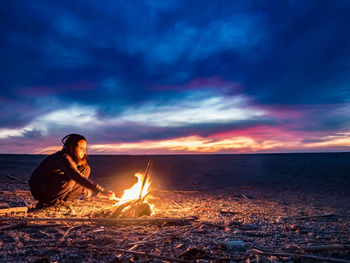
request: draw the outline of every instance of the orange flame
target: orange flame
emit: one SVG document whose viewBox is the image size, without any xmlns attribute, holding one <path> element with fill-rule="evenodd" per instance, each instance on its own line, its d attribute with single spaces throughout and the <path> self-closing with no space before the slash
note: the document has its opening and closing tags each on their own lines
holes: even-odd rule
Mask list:
<svg viewBox="0 0 350 263">
<path fill-rule="evenodd" d="M 134 184 L 131 188 L 124 190 L 124 192 L 121 198 L 120 199 L 119 204 L 123 203 L 127 201 L 138 199 L 140 194 L 144 177 L 144 174 L 136 173 L 135 175 L 138 179 L 137 183 Z M 146 181 L 143 189 L 141 194 L 141 198 L 142 198 L 149 192 L 151 183 L 149 177 L 148 177 Z"/>
</svg>

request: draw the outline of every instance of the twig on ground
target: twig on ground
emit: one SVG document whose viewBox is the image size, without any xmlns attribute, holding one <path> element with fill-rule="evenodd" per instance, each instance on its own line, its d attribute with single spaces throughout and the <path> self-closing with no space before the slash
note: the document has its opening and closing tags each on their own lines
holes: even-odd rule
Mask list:
<svg viewBox="0 0 350 263">
<path fill-rule="evenodd" d="M 25 201 L 23 197 L 20 198 L 26 207 L 29 207 L 28 203 Z"/>
<path fill-rule="evenodd" d="M 15 177 L 8 174 L 5 174 L 5 176 L 11 179 L 19 182 L 23 184 L 27 184 L 28 183 L 24 181 Z"/>
<path fill-rule="evenodd" d="M 73 226 L 68 229 L 60 239 L 60 241 L 63 241 L 64 239 L 72 229 L 81 226 L 79 225 L 75 226 Z"/>
<path fill-rule="evenodd" d="M 163 256 L 151 254 L 143 252 L 132 251 L 124 249 L 114 248 L 110 248 L 114 251 L 112 253 L 116 251 L 119 252 L 132 254 L 145 257 L 148 257 L 160 259 L 167 261 L 174 262 L 191 262 L 193 261 L 189 261 L 178 258 L 172 257 Z M 111 253 L 110 251 L 104 248 L 89 245 L 87 246 L 80 246 L 74 245 L 76 246 L 62 245 L 52 245 L 46 244 L 48 245 L 37 245 L 27 246 L 24 248 L 39 247 L 58 247 L 56 248 L 65 247 L 71 248 L 88 249 L 95 249 L 100 250 L 107 251 Z"/>
<path fill-rule="evenodd" d="M 162 238 L 158 238 L 150 240 L 144 240 L 146 239 L 136 242 L 130 243 L 127 245 L 139 245 L 143 244 L 147 242 L 152 242 L 159 241 L 170 238 L 168 237 L 160 237 Z"/>
<path fill-rule="evenodd" d="M 22 222 L 20 223 L 14 223 L 3 226 L 0 227 L 0 231 L 8 230 L 11 229 L 19 227 L 26 226 L 27 224 L 26 222 Z"/>
<path fill-rule="evenodd" d="M 147 242 L 148 239 L 157 233 L 158 232 L 153 232 L 155 233 L 152 233 L 144 238 L 143 240 L 138 242 L 130 243 L 127 245 L 133 245 L 132 247 L 127 250 L 132 251 L 136 250 L 141 243 L 139 242 Z M 121 262 L 123 258 L 123 254 L 120 254 L 117 257 Z"/>
<path fill-rule="evenodd" d="M 26 217 L 22 218 L 18 218 L 0 217 L 0 221 L 17 222 L 40 221 L 63 222 L 85 222 L 92 223 L 92 222 L 105 224 L 112 223 L 110 224 L 117 223 L 156 223 L 154 224 L 163 223 L 184 223 L 195 220 L 195 218 L 32 218 Z"/>
<path fill-rule="evenodd" d="M 184 208 L 184 207 L 175 201 L 171 199 L 169 199 L 172 203 L 176 205 L 182 209 Z"/>
<path fill-rule="evenodd" d="M 249 198 L 245 195 L 242 193 L 240 193 L 245 199 L 250 200 L 250 198 Z"/>
</svg>

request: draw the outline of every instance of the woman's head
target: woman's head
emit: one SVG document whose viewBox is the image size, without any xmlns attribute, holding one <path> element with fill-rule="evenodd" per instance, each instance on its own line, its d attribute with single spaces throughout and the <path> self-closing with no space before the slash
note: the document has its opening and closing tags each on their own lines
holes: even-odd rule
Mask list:
<svg viewBox="0 0 350 263">
<path fill-rule="evenodd" d="M 87 143 L 85 137 L 81 135 L 77 134 L 69 134 L 62 139 L 62 143 L 64 144 L 62 151 L 68 154 L 75 160 L 78 165 L 83 165 L 87 164 L 87 155 L 86 151 Z"/>
</svg>

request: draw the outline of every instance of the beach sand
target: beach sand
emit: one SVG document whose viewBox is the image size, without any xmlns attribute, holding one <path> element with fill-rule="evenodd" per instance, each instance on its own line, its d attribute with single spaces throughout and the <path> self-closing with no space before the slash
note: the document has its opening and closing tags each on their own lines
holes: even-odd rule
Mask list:
<svg viewBox="0 0 350 263">
<path fill-rule="evenodd" d="M 207 155 L 125 156 L 90 156 L 90 162 L 92 170 L 91 179 L 121 195 L 122 191 L 136 182 L 134 172 L 144 172 L 148 159 L 153 159 L 151 174 L 153 191 L 150 202 L 154 204 L 156 214 L 151 218 L 163 218 L 168 217 L 187 218 L 192 217 L 196 219 L 186 224 L 153 223 L 141 224 L 105 224 L 74 222 L 31 222 L 8 226 L 12 222 L 1 220 L 0 247 L 0 262 L 98 262 L 163 261 L 154 257 L 160 255 L 175 259 L 220 262 L 224 261 L 231 262 L 299 262 L 300 254 L 306 255 L 302 262 L 323 262 L 319 259 L 311 259 L 307 256 L 334 258 L 350 260 L 349 250 L 350 238 L 349 230 L 350 224 L 350 153 L 316 153 L 310 154 Z M 36 203 L 31 196 L 26 182 L 35 168 L 45 156 L 33 155 L 0 155 L 0 208 L 24 206 L 24 199 L 32 209 Z M 27 217 L 74 218 L 106 217 L 112 207 L 110 202 L 97 199 L 87 201 L 79 200 L 39 211 L 29 211 Z M 148 257 L 117 251 L 117 249 L 131 249 L 136 243 L 137 247 L 132 251 L 148 253 Z M 331 250 L 309 251 L 311 246 L 323 246 L 333 246 Z M 10 217 L 24 216 L 19 213 Z M 282 256 L 276 253 L 289 253 Z M 21 181 L 16 181 L 11 176 Z"/>
</svg>

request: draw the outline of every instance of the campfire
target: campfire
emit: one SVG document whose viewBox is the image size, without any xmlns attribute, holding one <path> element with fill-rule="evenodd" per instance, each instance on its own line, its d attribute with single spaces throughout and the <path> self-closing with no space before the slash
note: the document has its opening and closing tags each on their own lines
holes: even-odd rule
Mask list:
<svg viewBox="0 0 350 263">
<path fill-rule="evenodd" d="M 149 175 L 149 171 L 152 163 L 152 159 L 148 163 L 146 170 L 144 174 L 136 173 L 135 175 L 138 179 L 137 183 L 130 188 L 125 190 L 121 198 L 113 198 L 116 202 L 113 209 L 111 210 L 110 217 L 118 218 L 123 217 L 139 217 L 144 215 L 149 216 L 153 214 L 152 205 L 147 202 L 151 192 L 151 183 Z"/>
</svg>

